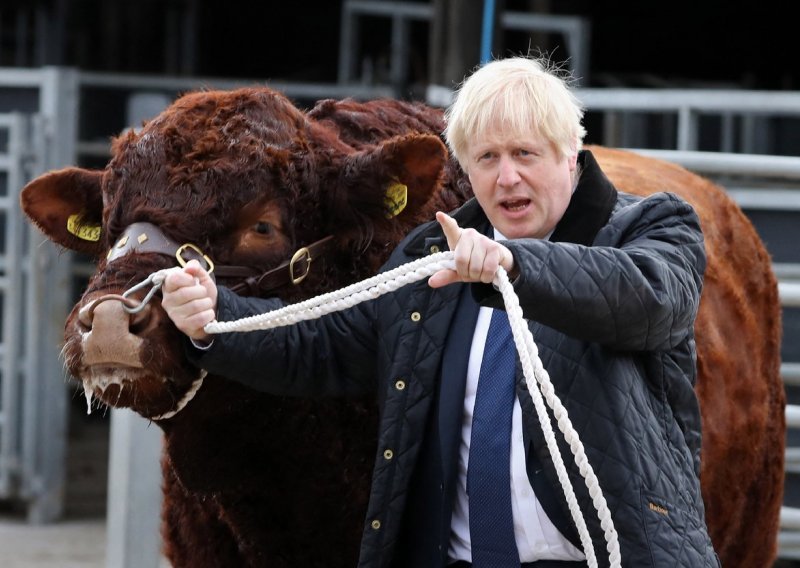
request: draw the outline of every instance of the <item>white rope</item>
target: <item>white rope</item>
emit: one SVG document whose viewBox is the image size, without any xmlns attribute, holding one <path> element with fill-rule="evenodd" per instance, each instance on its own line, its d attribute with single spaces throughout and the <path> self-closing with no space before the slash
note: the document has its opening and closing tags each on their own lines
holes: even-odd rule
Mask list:
<svg viewBox="0 0 800 568">
<path fill-rule="evenodd" d="M 543 399 L 552 410 L 558 426 L 569 446 L 581 475 L 584 479 L 606 540 L 610 566 L 615 568 L 622 565 L 617 533 L 601 488 L 565 408 L 556 395 L 548 374 L 541 363 L 533 337 L 524 320 L 518 299 L 504 269 L 499 267 L 493 282 L 502 294 L 527 386 L 533 400 L 540 424 L 572 517 L 577 527 L 588 565 L 596 568 L 597 561 L 589 532 L 578 505 L 574 490 L 568 476 Z M 228 322 L 211 322 L 203 328 L 209 334 L 270 329 L 320 317 L 329 313 L 342 310 L 372 299 L 429 276 L 442 269 L 454 269 L 453 253 L 448 251 L 427 256 L 347 287 L 266 313 Z"/>
<path fill-rule="evenodd" d="M 452 252 L 442 252 L 419 259 L 373 277 L 338 290 L 331 292 L 263 314 L 255 315 L 231 322 L 211 322 L 203 329 L 210 334 L 238 331 L 251 331 L 280 327 L 307 320 L 316 319 L 327 314 L 345 309 L 395 290 L 407 284 L 418 281 L 441 269 L 451 267 Z"/>
<path fill-rule="evenodd" d="M 205 370 L 201 370 L 199 377 L 192 384 L 189 389 L 178 402 L 173 410 L 164 413 L 160 415 L 150 417 L 151 420 L 156 421 L 166 420 L 175 416 L 193 399 L 202 385 L 207 372 Z"/>
<path fill-rule="evenodd" d="M 493 281 L 502 294 L 527 386 L 533 401 L 546 443 L 567 501 L 571 515 L 577 527 L 587 562 L 590 567 L 597 567 L 597 561 L 585 521 L 581 514 L 573 488 L 568 476 L 547 412 L 542 400 L 542 394 L 552 410 L 558 426 L 569 446 L 580 473 L 584 479 L 604 533 L 610 566 L 616 568 L 621 566 L 621 556 L 617 533 L 606 501 L 579 437 L 570 420 L 567 411 L 556 394 L 548 373 L 542 364 L 532 335 L 525 322 L 518 299 L 504 269 L 500 266 Z"/>
</svg>

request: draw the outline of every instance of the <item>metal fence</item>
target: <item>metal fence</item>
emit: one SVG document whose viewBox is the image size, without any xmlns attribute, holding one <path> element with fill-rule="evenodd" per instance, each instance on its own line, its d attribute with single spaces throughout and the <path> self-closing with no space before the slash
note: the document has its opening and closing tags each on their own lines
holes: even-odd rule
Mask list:
<svg viewBox="0 0 800 568">
<path fill-rule="evenodd" d="M 42 243 L 42 237 L 23 221 L 18 204 L 19 190 L 30 177 L 42 171 L 70 163 L 74 157 L 71 151 L 75 135 L 74 110 L 69 107 L 69 89 L 64 88 L 63 80 L 71 72 L 18 70 L 0 73 L 0 267 L 0 330 L 0 497 L 19 499 L 26 505 L 28 519 L 33 522 L 55 521 L 62 514 L 65 477 L 64 463 L 67 431 L 66 412 L 68 395 L 58 348 L 69 301 L 67 293 L 71 267 L 53 246 Z M 59 93 L 66 93 L 67 100 L 60 98 Z"/>
<path fill-rule="evenodd" d="M 416 2 L 387 2 L 379 0 L 343 0 L 339 51 L 338 80 L 340 84 L 368 83 L 375 72 L 365 71 L 371 58 L 363 54 L 359 48 L 360 31 L 364 20 L 370 18 L 387 19 L 391 22 L 388 82 L 400 91 L 409 82 L 408 73 L 410 53 L 410 26 L 416 22 L 429 25 L 433 17 L 434 8 L 432 4 Z M 529 13 L 525 12 L 504 11 L 499 18 L 501 30 L 548 33 L 561 35 L 569 56 L 568 63 L 571 73 L 578 78 L 587 78 L 589 70 L 589 48 L 590 26 L 586 18 L 577 16 Z M 444 93 L 439 88 L 428 93 L 432 93 Z"/>
<path fill-rule="evenodd" d="M 0 115 L 0 139 L 5 142 L 5 147 L 0 155 L 0 174 L 4 187 L 0 188 L 0 291 L 0 311 L 2 315 L 0 341 L 0 495 L 10 495 L 18 481 L 14 473 L 19 470 L 20 461 L 20 382 L 14 378 L 19 374 L 18 360 L 20 352 L 19 340 L 22 327 L 21 293 L 22 289 L 20 214 L 17 214 L 14 188 L 18 188 L 25 178 L 21 157 L 24 152 L 25 142 L 26 119 L 21 113 Z"/>
</svg>

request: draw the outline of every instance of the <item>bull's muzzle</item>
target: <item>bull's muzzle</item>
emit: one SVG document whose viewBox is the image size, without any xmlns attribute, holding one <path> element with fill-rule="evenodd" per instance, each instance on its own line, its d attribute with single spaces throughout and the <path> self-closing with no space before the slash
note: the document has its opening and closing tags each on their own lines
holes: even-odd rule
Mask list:
<svg viewBox="0 0 800 568">
<path fill-rule="evenodd" d="M 142 311 L 132 314 L 125 310 L 124 302 L 116 301 L 105 301 L 101 302 L 92 302 L 81 308 L 78 318 L 87 331 L 83 333 L 83 349 L 84 363 L 90 365 L 124 366 L 142 368 L 141 351 L 143 339 L 136 334 L 135 329 L 144 327 L 150 317 L 150 307 L 146 306 Z"/>
</svg>

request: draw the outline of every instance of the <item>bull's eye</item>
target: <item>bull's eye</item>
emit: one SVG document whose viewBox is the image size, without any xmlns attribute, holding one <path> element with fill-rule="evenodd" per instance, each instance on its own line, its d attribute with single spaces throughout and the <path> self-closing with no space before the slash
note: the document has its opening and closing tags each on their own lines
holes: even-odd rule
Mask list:
<svg viewBox="0 0 800 568">
<path fill-rule="evenodd" d="M 269 235 L 272 233 L 273 229 L 272 225 L 265 221 L 259 221 L 252 227 L 256 232 L 262 235 Z"/>
</svg>

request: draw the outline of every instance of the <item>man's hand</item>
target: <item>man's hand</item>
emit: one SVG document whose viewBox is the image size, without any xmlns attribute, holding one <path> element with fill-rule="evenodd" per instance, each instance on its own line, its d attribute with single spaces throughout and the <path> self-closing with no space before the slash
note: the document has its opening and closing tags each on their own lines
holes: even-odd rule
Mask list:
<svg viewBox="0 0 800 568">
<path fill-rule="evenodd" d="M 162 288 L 162 306 L 177 328 L 195 341 L 202 343 L 208 342 L 212 337 L 203 330 L 204 326 L 216 319 L 217 287 L 207 271 L 195 260 L 190 260 L 182 270 L 170 272 L 165 279 Z"/>
<path fill-rule="evenodd" d="M 428 282 L 431 287 L 436 288 L 456 282 L 476 282 L 491 283 L 498 266 L 502 266 L 511 275 L 514 268 L 514 260 L 510 251 L 500 243 L 489 238 L 470 228 L 462 229 L 453 218 L 442 212 L 437 212 L 436 217 L 443 230 L 450 249 L 454 254 L 456 270 L 441 270 L 432 275 Z"/>
</svg>

